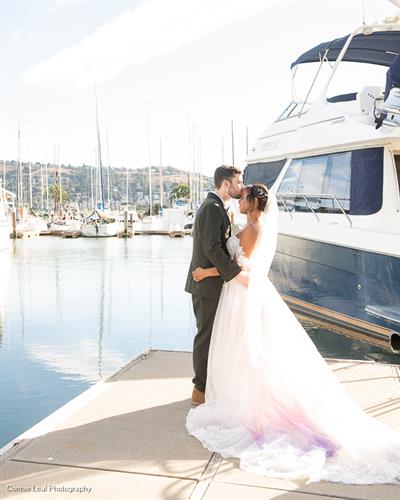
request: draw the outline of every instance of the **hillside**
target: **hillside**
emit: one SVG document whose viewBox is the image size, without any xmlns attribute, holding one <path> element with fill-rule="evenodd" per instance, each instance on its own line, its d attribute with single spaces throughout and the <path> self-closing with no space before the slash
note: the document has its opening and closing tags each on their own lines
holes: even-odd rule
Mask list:
<svg viewBox="0 0 400 500">
<path fill-rule="evenodd" d="M 97 169 L 87 165 L 78 166 L 62 165 L 59 169 L 61 176 L 61 184 L 70 196 L 70 201 L 78 204 L 81 210 L 92 207 L 92 187 L 98 198 L 99 185 Z M 43 206 L 46 207 L 46 183 L 45 178 L 47 169 L 48 183 L 49 187 L 57 183 L 57 170 L 53 165 L 36 163 L 31 165 L 32 175 L 33 209 L 42 210 L 42 174 L 43 176 Z M 104 171 L 104 189 L 105 199 L 108 200 L 108 178 L 110 187 L 110 199 L 112 208 L 119 208 L 120 202 L 127 202 L 127 172 L 125 168 L 110 167 L 109 177 L 105 168 Z M 128 201 L 144 207 L 149 203 L 149 192 L 148 167 L 139 169 L 130 169 L 128 173 Z M 166 166 L 163 170 L 163 190 L 164 206 L 168 206 L 169 200 L 169 194 L 172 188 L 182 183 L 189 183 L 189 172 Z M 6 178 L 5 187 L 16 194 L 16 181 L 17 161 L 5 161 Z M 159 167 L 153 166 L 152 171 L 153 203 L 158 203 L 160 199 L 160 174 Z M 22 163 L 23 193 L 24 204 L 28 205 L 29 195 L 29 163 Z M 204 191 L 212 189 L 213 183 L 212 178 L 208 176 L 203 176 L 203 183 Z M 1 182 L 3 177 L 3 162 L 0 160 L 0 176 Z"/>
</svg>

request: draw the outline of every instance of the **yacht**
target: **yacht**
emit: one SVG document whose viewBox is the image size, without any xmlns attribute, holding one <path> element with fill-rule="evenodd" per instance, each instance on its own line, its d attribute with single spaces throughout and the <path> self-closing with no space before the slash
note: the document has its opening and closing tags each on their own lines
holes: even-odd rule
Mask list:
<svg viewBox="0 0 400 500">
<path fill-rule="evenodd" d="M 247 158 L 244 178 L 246 184 L 262 182 L 276 193 L 280 211 L 277 253 L 271 268 L 271 279 L 290 307 L 299 314 L 333 326 L 340 332 L 391 348 L 400 354 L 400 82 L 400 18 L 392 18 L 380 24 L 364 25 L 349 35 L 320 44 L 301 55 L 291 66 L 294 88 L 300 72 L 315 70 L 311 85 L 302 98 L 294 97 L 276 121 L 267 127 L 258 139 Z M 338 94 L 334 91 L 342 86 L 347 92 Z M 335 78 L 339 78 L 339 85 L 335 86 Z"/>
</svg>

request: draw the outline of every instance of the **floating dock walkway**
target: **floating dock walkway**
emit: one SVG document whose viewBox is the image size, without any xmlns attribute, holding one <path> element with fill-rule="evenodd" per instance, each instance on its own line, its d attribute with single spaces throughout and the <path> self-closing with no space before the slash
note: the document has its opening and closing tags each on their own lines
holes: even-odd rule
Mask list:
<svg viewBox="0 0 400 500">
<path fill-rule="evenodd" d="M 357 486 L 325 482 L 306 484 L 302 482 L 256 476 L 240 470 L 236 459 L 227 460 L 203 448 L 197 440 L 186 433 L 185 420 L 190 404 L 192 370 L 191 353 L 182 352 L 150 351 L 137 358 L 107 380 L 92 387 L 20 437 L 21 441 L 2 449 L 0 472 L 0 498 L 45 500 L 49 499 L 142 500 L 168 499 L 243 500 L 259 499 L 268 500 L 398 500 L 400 496 L 400 485 Z M 398 365 L 383 365 L 367 362 L 329 360 L 329 364 L 351 395 L 364 410 L 394 428 L 400 430 L 400 370 Z"/>
</svg>

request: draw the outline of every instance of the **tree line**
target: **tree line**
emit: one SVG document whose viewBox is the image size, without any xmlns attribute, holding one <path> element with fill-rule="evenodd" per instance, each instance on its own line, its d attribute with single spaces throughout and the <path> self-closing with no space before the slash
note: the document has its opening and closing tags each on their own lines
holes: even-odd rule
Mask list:
<svg viewBox="0 0 400 500">
<path fill-rule="evenodd" d="M 67 165 L 56 166 L 37 163 L 33 164 L 23 163 L 20 170 L 22 190 L 19 194 L 23 201 L 24 206 L 29 206 L 32 198 L 32 210 L 53 210 L 55 205 L 69 203 L 77 204 L 81 210 L 93 207 L 93 197 L 98 203 L 100 199 L 98 170 L 90 165 L 75 166 Z M 106 203 L 110 208 L 119 209 L 121 204 L 126 202 L 134 204 L 141 208 L 149 204 L 149 168 L 131 169 L 112 167 L 103 169 L 103 190 Z M 163 205 L 167 206 L 177 198 L 188 199 L 190 191 L 189 185 L 193 184 L 190 172 L 167 166 L 162 168 L 163 198 Z M 17 193 L 17 174 L 18 164 L 14 161 L 4 163 L 0 161 L 0 178 L 2 182 L 5 170 L 5 188 L 13 193 Z M 151 168 L 152 174 L 152 198 L 154 203 L 159 205 L 160 199 L 160 169 L 157 165 Z M 203 190 L 212 190 L 213 183 L 211 177 L 203 176 Z"/>
</svg>

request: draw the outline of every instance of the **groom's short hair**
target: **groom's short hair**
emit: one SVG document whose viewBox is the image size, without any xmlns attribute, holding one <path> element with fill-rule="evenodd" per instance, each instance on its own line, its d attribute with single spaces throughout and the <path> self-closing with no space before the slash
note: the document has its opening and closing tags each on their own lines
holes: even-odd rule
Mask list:
<svg viewBox="0 0 400 500">
<path fill-rule="evenodd" d="M 214 175 L 214 184 L 216 189 L 219 189 L 221 187 L 222 183 L 225 179 L 229 181 L 236 175 L 242 173 L 242 171 L 236 167 L 227 165 L 222 165 L 215 170 Z"/>
</svg>

